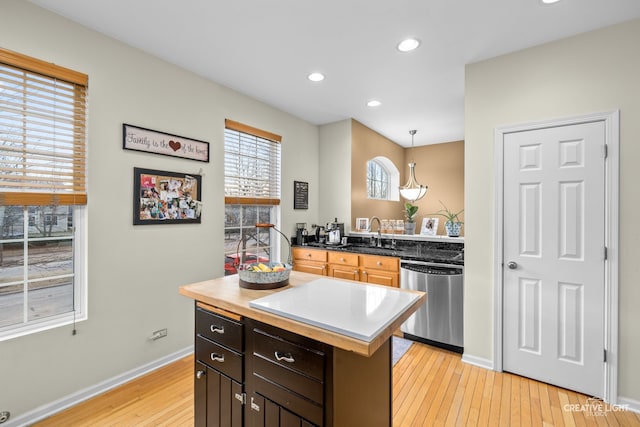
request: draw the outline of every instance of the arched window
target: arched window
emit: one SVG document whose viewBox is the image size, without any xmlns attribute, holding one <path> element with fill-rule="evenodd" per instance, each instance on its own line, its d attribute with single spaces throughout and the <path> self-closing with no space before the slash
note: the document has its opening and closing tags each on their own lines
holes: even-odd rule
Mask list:
<svg viewBox="0 0 640 427">
<path fill-rule="evenodd" d="M 399 171 L 391 161 L 385 157 L 380 156 L 367 161 L 367 196 L 372 199 L 391 200 L 399 200 Z"/>
</svg>

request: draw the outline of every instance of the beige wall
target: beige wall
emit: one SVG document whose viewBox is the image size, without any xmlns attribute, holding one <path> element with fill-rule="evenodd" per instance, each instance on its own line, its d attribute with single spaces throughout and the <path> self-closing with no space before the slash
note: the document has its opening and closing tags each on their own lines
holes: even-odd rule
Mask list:
<svg viewBox="0 0 640 427">
<path fill-rule="evenodd" d="M 417 227 L 421 226 L 423 217 L 439 217 L 438 234 L 445 235 L 444 223 L 446 219 L 441 216 L 431 215 L 443 208 L 441 202 L 451 211 L 456 213 L 464 209 L 464 152 L 465 146 L 464 141 L 453 142 L 415 147 L 413 154 L 411 149 L 406 150 L 405 165 L 403 176 L 405 177 L 401 184 L 405 184 L 409 171 L 408 163 L 414 158 L 416 163 L 415 170 L 416 178 L 419 183 L 429 187 L 426 196 L 415 203 L 419 208 L 417 216 Z M 464 212 L 459 217 L 464 223 Z M 461 231 L 461 236 L 464 236 L 464 224 Z"/>
<path fill-rule="evenodd" d="M 3 0 L 0 4 L 0 42 L 3 47 L 89 74 L 88 211 L 89 236 L 88 251 L 88 320 L 77 324 L 78 335 L 72 336 L 70 326 L 0 342 L 0 410 L 11 411 L 13 421 L 28 412 L 161 358 L 189 348 L 193 343 L 193 302 L 177 294 L 180 285 L 221 275 L 223 271 L 223 141 L 224 119 L 229 118 L 282 135 L 282 229 L 292 232 L 297 221 L 317 221 L 320 182 L 317 157 L 319 153 L 318 127 L 171 65 L 41 9 L 26 0 Z M 133 166 L 203 175 L 202 196 L 204 206 L 201 224 L 132 226 Z M 124 122 L 210 142 L 210 164 L 122 149 L 122 126 Z M 309 211 L 293 211 L 293 180 L 308 181 L 310 188 Z M 158 341 L 148 341 L 151 331 L 168 328 L 168 336 Z"/>
<path fill-rule="evenodd" d="M 619 313 L 620 330 L 618 394 L 640 408 L 640 337 L 637 328 L 640 323 L 640 272 L 636 258 L 640 233 L 636 223 L 637 213 L 640 208 L 640 192 L 636 189 L 639 175 L 637 163 L 640 158 L 640 86 L 638 78 L 640 67 L 640 19 L 626 23 L 466 66 L 465 118 L 465 204 L 466 212 L 465 287 L 465 351 L 467 355 L 493 360 L 493 341 L 494 253 L 494 128 L 502 126 L 620 109 L 620 188 Z"/>
<path fill-rule="evenodd" d="M 351 206 L 351 226 L 355 228 L 355 218 L 376 216 L 382 219 L 404 219 L 403 209 L 405 200 L 393 201 L 372 200 L 367 198 L 366 179 L 367 173 L 366 162 L 377 156 L 385 156 L 393 162 L 400 172 L 400 185 L 404 185 L 408 178 L 409 169 L 408 163 L 414 160 L 416 164 L 416 178 L 420 184 L 428 186 L 427 196 L 415 203 L 419 208 L 416 218 L 418 233 L 423 217 L 442 209 L 441 201 L 451 210 L 457 212 L 464 208 L 464 142 L 460 141 L 409 148 L 405 148 L 370 129 L 357 121 L 352 119 Z M 440 217 L 438 234 L 446 234 L 444 230 L 444 218 Z M 459 217 L 464 221 L 464 213 Z"/>
<path fill-rule="evenodd" d="M 404 148 L 355 120 L 352 120 L 351 163 L 351 174 L 350 178 L 351 186 L 351 227 L 355 230 L 355 218 L 376 216 L 382 219 L 402 219 L 402 204 L 398 201 L 374 200 L 367 197 L 366 179 L 367 175 L 367 162 L 376 156 L 384 156 L 393 162 L 402 175 L 402 165 L 404 161 Z"/>
</svg>

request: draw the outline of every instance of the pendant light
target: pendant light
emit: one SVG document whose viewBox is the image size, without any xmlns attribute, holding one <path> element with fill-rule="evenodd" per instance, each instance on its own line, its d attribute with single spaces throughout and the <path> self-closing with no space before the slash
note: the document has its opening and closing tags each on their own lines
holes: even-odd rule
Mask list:
<svg viewBox="0 0 640 427">
<path fill-rule="evenodd" d="M 399 190 L 402 197 L 412 202 L 414 202 L 422 198 L 426 195 L 427 190 L 427 186 L 424 186 L 418 183 L 415 174 L 415 167 L 416 163 L 412 160 L 409 164 L 409 179 L 407 183 L 403 186 L 401 186 Z M 412 140 L 412 144 L 411 148 L 413 153 L 414 143 L 414 135 L 416 134 L 416 130 L 409 130 Z"/>
</svg>

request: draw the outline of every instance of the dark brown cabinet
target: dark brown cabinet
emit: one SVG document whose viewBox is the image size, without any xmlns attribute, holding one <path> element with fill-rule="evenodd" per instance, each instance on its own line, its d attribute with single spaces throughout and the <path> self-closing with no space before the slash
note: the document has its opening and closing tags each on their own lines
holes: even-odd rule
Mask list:
<svg viewBox="0 0 640 427">
<path fill-rule="evenodd" d="M 195 353 L 195 426 L 222 427 L 250 426 L 254 427 L 307 427 L 316 426 L 331 427 L 365 425 L 369 427 L 391 427 L 391 349 L 390 340 L 385 341 L 375 353 L 367 357 L 252 319 L 196 302 Z"/>
<path fill-rule="evenodd" d="M 195 361 L 195 368 L 195 418 L 194 425 L 199 427 L 210 426 L 220 426 L 239 427 L 243 426 L 244 396 L 243 385 L 222 374 L 199 361 Z"/>
<path fill-rule="evenodd" d="M 328 361 L 332 353 L 332 348 L 327 345 L 247 318 L 247 373 L 246 388 L 248 403 L 246 416 L 251 426 L 325 425 L 325 401 L 327 380 L 326 375 Z"/>
<path fill-rule="evenodd" d="M 244 325 L 239 318 L 235 320 L 196 306 L 195 319 L 195 368 L 194 391 L 194 425 L 198 427 L 240 427 L 244 425 Z"/>
</svg>

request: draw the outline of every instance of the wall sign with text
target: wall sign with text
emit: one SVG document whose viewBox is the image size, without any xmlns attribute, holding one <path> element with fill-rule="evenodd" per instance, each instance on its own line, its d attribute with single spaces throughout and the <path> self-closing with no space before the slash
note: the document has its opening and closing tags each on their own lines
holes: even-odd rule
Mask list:
<svg viewBox="0 0 640 427">
<path fill-rule="evenodd" d="M 294 209 L 308 209 L 308 198 L 309 186 L 308 182 L 294 181 Z"/>
<path fill-rule="evenodd" d="M 123 124 L 123 149 L 146 152 L 183 158 L 205 162 L 209 162 L 209 143 L 207 142 L 166 133 L 143 128 L 127 124 Z"/>
</svg>

